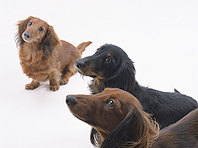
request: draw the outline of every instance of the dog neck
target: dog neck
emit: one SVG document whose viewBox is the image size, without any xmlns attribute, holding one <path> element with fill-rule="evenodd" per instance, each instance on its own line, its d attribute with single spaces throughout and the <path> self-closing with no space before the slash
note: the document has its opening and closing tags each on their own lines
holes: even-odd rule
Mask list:
<svg viewBox="0 0 198 148">
<path fill-rule="evenodd" d="M 103 91 L 105 87 L 104 85 L 105 79 L 99 78 L 97 77 L 92 80 L 92 84 L 90 85 L 89 86 L 92 92 L 92 93 L 97 94 L 95 93 L 99 93 Z"/>
<path fill-rule="evenodd" d="M 95 137 L 94 138 L 96 142 L 95 144 L 99 146 L 101 146 L 104 141 L 109 133 L 109 132 L 103 130 L 99 128 L 95 128 L 95 130 L 98 132 L 94 135 Z"/>
<path fill-rule="evenodd" d="M 89 84 L 90 89 L 93 94 L 100 93 L 106 88 L 108 87 L 111 88 L 119 88 L 129 92 L 137 97 L 137 95 L 138 97 L 141 90 L 141 87 L 135 79 L 135 83 L 134 80 L 132 84 L 131 83 L 129 87 L 125 88 L 121 88 L 118 83 L 118 85 L 112 85 L 112 83 L 111 82 L 104 78 L 95 77 L 92 81 L 90 85 Z"/>
<path fill-rule="evenodd" d="M 99 144 L 102 144 L 105 139 L 106 138 L 108 134 L 102 133 L 104 132 L 99 132 L 100 137 L 101 139 L 99 140 L 101 140 Z"/>
<path fill-rule="evenodd" d="M 42 60 L 47 59 L 44 56 L 43 51 L 41 49 L 40 50 L 38 46 L 33 43 L 29 43 L 25 42 L 21 47 L 19 51 L 19 55 L 21 64 L 24 65 L 24 64 L 26 65 L 30 65 L 34 63 L 36 63 L 39 64 L 37 63 L 44 61 Z"/>
</svg>

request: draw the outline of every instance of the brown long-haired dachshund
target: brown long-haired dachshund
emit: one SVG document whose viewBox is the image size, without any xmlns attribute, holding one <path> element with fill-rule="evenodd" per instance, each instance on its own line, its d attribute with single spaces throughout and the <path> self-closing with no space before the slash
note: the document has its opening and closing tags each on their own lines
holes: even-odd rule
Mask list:
<svg viewBox="0 0 198 148">
<path fill-rule="evenodd" d="M 55 91 L 59 89 L 59 85 L 57 80 L 61 75 L 60 84 L 61 86 L 69 82 L 69 77 L 76 73 L 75 62 L 76 60 L 81 58 L 81 54 L 85 49 L 91 42 L 84 42 L 77 46 L 77 48 L 71 44 L 65 41 L 59 39 L 52 26 L 40 19 L 35 17 L 30 16 L 27 19 L 19 21 L 18 26 L 18 32 L 16 36 L 16 43 L 20 48 L 19 53 L 20 63 L 22 67 L 23 71 L 28 77 L 33 79 L 30 84 L 26 84 L 25 88 L 29 90 L 30 89 L 34 89 L 38 87 L 41 81 L 46 81 L 48 78 L 50 82 L 50 90 Z"/>
<path fill-rule="evenodd" d="M 198 146 L 198 109 L 191 112 L 183 118 L 174 124 L 167 127 L 159 131 L 159 127 L 157 123 L 151 118 L 149 114 L 144 111 L 142 106 L 138 100 L 134 96 L 127 92 L 120 89 L 114 88 L 106 88 L 103 92 L 98 94 L 92 95 L 68 95 L 66 98 L 66 102 L 70 110 L 74 116 L 92 126 L 99 134 L 94 140 L 97 141 L 91 143 L 98 143 L 95 146 L 102 148 L 150 148 L 148 147 L 157 148 L 194 148 Z"/>
</svg>

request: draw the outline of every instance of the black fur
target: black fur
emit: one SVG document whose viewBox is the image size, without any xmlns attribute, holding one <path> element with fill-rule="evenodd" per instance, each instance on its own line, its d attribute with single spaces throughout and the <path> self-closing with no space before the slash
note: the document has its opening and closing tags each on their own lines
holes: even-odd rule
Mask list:
<svg viewBox="0 0 198 148">
<path fill-rule="evenodd" d="M 177 121 L 190 112 L 198 107 L 197 101 L 190 97 L 179 93 L 175 93 L 163 92 L 145 87 L 139 85 L 135 78 L 135 69 L 132 61 L 127 55 L 120 47 L 111 44 L 107 44 L 100 47 L 94 55 L 76 61 L 76 66 L 81 74 L 93 77 L 94 78 L 90 86 L 92 93 L 99 93 L 104 90 L 104 88 L 108 87 L 113 88 L 119 88 L 129 92 L 135 96 L 141 103 L 145 111 L 151 114 L 153 114 L 153 118 L 159 123 L 161 128 L 163 128 Z M 95 75 L 88 75 L 83 72 L 83 68 L 87 67 L 90 71 L 94 71 Z M 97 135 L 97 133 L 93 128 L 91 135 L 91 140 L 94 145 L 93 137 Z M 98 89 L 93 89 L 97 87 L 100 81 L 100 85 Z M 97 74 L 100 74 L 100 78 L 99 78 Z"/>
</svg>

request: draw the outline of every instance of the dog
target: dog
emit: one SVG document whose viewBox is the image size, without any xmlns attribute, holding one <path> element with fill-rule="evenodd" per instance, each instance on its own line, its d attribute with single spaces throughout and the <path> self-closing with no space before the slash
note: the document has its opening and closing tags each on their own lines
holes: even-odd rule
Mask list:
<svg viewBox="0 0 198 148">
<path fill-rule="evenodd" d="M 127 55 L 120 47 L 111 44 L 107 44 L 100 47 L 94 55 L 77 60 L 76 63 L 77 70 L 81 75 L 89 76 L 93 78 L 92 82 L 89 86 L 93 94 L 102 92 L 106 87 L 113 88 L 119 88 L 127 91 L 134 95 L 141 103 L 145 111 L 149 113 L 154 115 L 155 119 L 160 123 L 161 129 L 177 121 L 191 111 L 198 107 L 197 101 L 190 97 L 185 95 L 181 94 L 175 88 L 175 93 L 163 92 L 145 87 L 139 85 L 135 78 L 135 68 L 131 59 Z"/>
<path fill-rule="evenodd" d="M 33 79 L 30 84 L 26 84 L 25 89 L 30 90 L 37 88 L 40 84 L 40 81 L 45 81 L 49 79 L 50 83 L 49 89 L 55 91 L 59 89 L 59 85 L 57 79 L 61 77 L 60 81 L 60 85 L 64 85 L 68 83 L 70 76 L 74 75 L 77 72 L 75 66 L 75 61 L 81 58 L 82 53 L 86 47 L 90 45 L 93 42 L 84 42 L 77 46 L 77 48 L 71 44 L 65 41 L 59 39 L 52 26 L 40 19 L 32 16 L 31 16 L 26 19 L 18 22 L 18 31 L 16 35 L 16 43 L 18 47 L 20 47 L 19 53 L 20 63 L 23 71 L 28 77 Z"/>
<path fill-rule="evenodd" d="M 97 49 L 96 53 L 92 55 L 76 61 L 77 71 L 81 74 L 85 76 L 89 76 L 93 78 L 89 87 L 93 94 L 100 93 L 106 88 L 119 88 L 126 91 L 130 92 L 132 94 L 139 100 L 143 107 L 144 111 L 149 113 L 153 115 L 152 118 L 156 120 L 160 125 L 161 129 L 169 125 L 174 123 L 183 117 L 191 111 L 198 107 L 197 101 L 191 97 L 181 94 L 176 89 L 174 93 L 167 92 L 163 92 L 139 85 L 135 78 L 135 68 L 133 62 L 123 50 L 119 47 L 115 45 L 110 44 L 106 44 Z M 91 137 L 93 140 L 97 133 L 93 128 L 92 131 Z"/>
<path fill-rule="evenodd" d="M 98 137 L 95 137 L 95 146 L 102 148 L 150 148 L 148 147 L 157 148 L 179 148 L 183 147 L 187 148 L 194 148 L 198 146 L 198 109 L 191 112 L 183 118 L 174 124 L 167 127 L 159 131 L 159 126 L 157 122 L 152 119 L 150 114 L 145 112 L 140 102 L 131 94 L 123 90 L 116 88 L 106 88 L 102 93 L 91 95 L 67 95 L 66 100 L 68 107 L 73 115 L 79 119 L 87 123 L 95 129 L 99 133 Z"/>
</svg>

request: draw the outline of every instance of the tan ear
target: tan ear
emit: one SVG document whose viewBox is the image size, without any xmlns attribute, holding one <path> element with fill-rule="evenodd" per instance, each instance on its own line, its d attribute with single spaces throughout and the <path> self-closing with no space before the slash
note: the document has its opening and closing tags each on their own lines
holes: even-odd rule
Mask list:
<svg viewBox="0 0 198 148">
<path fill-rule="evenodd" d="M 46 34 L 42 43 L 42 49 L 45 56 L 48 57 L 48 55 L 52 55 L 53 48 L 54 50 L 57 46 L 61 46 L 61 41 L 59 39 L 52 26 L 49 26 L 48 30 L 47 30 Z"/>
<path fill-rule="evenodd" d="M 17 25 L 18 27 L 18 31 L 15 37 L 15 40 L 18 47 L 24 42 L 25 42 L 22 37 L 23 32 L 26 30 L 27 24 L 32 18 L 35 18 L 31 16 L 27 18 L 27 19 L 19 21 Z"/>
</svg>

